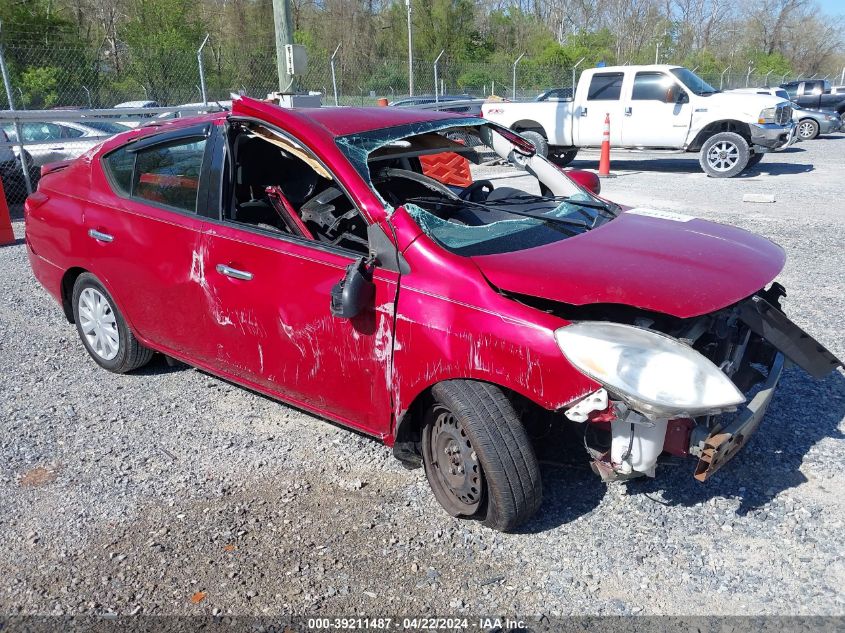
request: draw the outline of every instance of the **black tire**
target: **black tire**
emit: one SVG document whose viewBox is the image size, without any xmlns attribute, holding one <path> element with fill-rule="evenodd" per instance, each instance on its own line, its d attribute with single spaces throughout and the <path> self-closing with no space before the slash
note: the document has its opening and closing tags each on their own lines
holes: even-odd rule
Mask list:
<svg viewBox="0 0 845 633">
<path fill-rule="evenodd" d="M 531 142 L 534 146 L 538 155 L 545 157 L 548 156 L 549 148 L 547 140 L 540 132 L 530 130 L 521 132 L 520 133 L 525 139 Z"/>
<path fill-rule="evenodd" d="M 488 527 L 501 531 L 511 531 L 535 514 L 542 502 L 542 487 L 538 462 L 529 438 L 514 408 L 500 388 L 486 383 L 466 380 L 453 380 L 436 384 L 433 389 L 434 402 L 427 412 L 422 441 L 425 472 L 437 500 L 451 516 L 481 520 Z M 456 466 L 456 461 L 466 467 L 456 473 L 446 473 L 440 466 Z M 443 437 L 448 442 L 442 452 L 449 456 L 446 465 L 435 447 L 443 446 Z M 456 480 L 462 485 L 456 490 Z"/>
<path fill-rule="evenodd" d="M 720 132 L 707 139 L 701 147 L 699 158 L 701 168 L 708 176 L 716 178 L 728 178 L 737 176 L 745 169 L 749 161 L 751 154 L 748 142 L 741 135 L 731 132 Z"/>
<path fill-rule="evenodd" d="M 564 166 L 569 165 L 576 157 L 579 149 L 563 150 L 555 148 L 550 148 L 548 157 L 551 162 L 558 166 Z"/>
<path fill-rule="evenodd" d="M 797 135 L 801 141 L 807 141 L 815 139 L 819 134 L 819 125 L 815 119 L 808 118 L 799 120 L 798 124 Z"/>
<path fill-rule="evenodd" d="M 153 351 L 143 346 L 131 332 L 111 296 L 95 275 L 86 272 L 81 274 L 74 283 L 72 294 L 72 306 L 74 319 L 79 336 L 85 348 L 97 364 L 110 371 L 117 373 L 125 373 L 136 369 L 148 363 L 154 355 Z M 102 296 L 106 302 L 106 308 L 103 313 L 105 319 L 107 315 L 115 323 L 113 328 L 117 333 L 117 350 L 113 357 L 108 357 L 111 353 L 104 354 L 96 350 L 94 345 L 83 330 L 83 319 L 80 315 L 80 309 L 87 309 L 86 305 L 81 307 L 80 303 L 83 293 L 89 289 Z"/>
<path fill-rule="evenodd" d="M 746 169 L 752 168 L 758 164 L 763 158 L 766 155 L 762 153 L 753 153 L 750 157 L 748 162 L 746 166 Z"/>
</svg>

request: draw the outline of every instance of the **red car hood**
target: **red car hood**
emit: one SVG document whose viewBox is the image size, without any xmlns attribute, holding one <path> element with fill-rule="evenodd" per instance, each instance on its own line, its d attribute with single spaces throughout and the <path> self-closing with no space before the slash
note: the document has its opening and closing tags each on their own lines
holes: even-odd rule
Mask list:
<svg viewBox="0 0 845 633">
<path fill-rule="evenodd" d="M 600 303 L 623 304 L 684 318 L 701 315 L 724 307 L 749 296 L 775 278 L 785 263 L 785 252 L 774 243 L 741 229 L 676 214 L 642 209 L 631 209 L 597 229 L 551 244 L 514 252 L 472 257 L 482 272 L 493 285 L 507 291 L 577 305 Z"/>
</svg>

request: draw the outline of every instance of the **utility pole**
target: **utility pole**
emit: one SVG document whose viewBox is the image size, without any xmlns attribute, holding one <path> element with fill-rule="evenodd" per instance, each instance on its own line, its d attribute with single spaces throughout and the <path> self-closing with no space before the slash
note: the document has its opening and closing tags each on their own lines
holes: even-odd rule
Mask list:
<svg viewBox="0 0 845 633">
<path fill-rule="evenodd" d="M 285 45 L 293 44 L 293 37 L 292 14 L 289 0 L 273 0 L 272 4 L 274 16 L 277 70 L 278 74 L 279 92 L 292 92 L 294 77 L 288 74 Z"/>
<path fill-rule="evenodd" d="M 408 41 L 408 47 L 409 83 L 409 96 L 414 96 L 413 56 L 412 20 L 411 0 L 405 0 L 407 9 L 407 19 Z"/>
</svg>

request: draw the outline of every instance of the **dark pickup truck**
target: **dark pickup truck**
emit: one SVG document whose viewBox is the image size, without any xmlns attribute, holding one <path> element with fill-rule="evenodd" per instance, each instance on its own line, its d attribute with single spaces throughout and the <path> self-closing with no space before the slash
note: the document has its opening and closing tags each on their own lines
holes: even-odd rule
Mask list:
<svg viewBox="0 0 845 633">
<path fill-rule="evenodd" d="M 791 100 L 806 109 L 817 109 L 834 110 L 841 115 L 845 112 L 845 94 L 831 94 L 830 82 L 823 80 L 798 80 L 785 83 L 779 86 L 786 90 Z"/>
</svg>

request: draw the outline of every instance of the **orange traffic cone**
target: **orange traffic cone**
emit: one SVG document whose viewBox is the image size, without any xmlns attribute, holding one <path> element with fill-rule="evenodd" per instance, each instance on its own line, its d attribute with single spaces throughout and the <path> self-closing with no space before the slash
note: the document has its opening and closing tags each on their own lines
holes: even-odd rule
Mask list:
<svg viewBox="0 0 845 633">
<path fill-rule="evenodd" d="M 603 137 L 602 142 L 598 175 L 603 178 L 610 177 L 616 177 L 610 173 L 610 124 L 609 113 L 606 113 L 606 117 L 604 125 Z"/>
<path fill-rule="evenodd" d="M 0 180 L 0 246 L 13 243 L 15 239 L 11 224 L 10 214 L 6 200 L 6 196 L 2 184 L 2 180 Z"/>
</svg>

